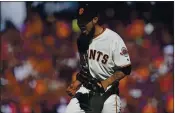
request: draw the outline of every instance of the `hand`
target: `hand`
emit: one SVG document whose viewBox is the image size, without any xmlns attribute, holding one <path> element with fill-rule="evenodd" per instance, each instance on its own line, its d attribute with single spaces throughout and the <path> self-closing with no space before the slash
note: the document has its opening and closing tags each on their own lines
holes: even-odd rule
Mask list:
<svg viewBox="0 0 175 113">
<path fill-rule="evenodd" d="M 109 84 L 108 80 L 104 80 L 100 82 L 102 83 L 99 85 L 102 85 L 105 91 L 106 91 L 106 90 L 109 85 Z"/>
<path fill-rule="evenodd" d="M 72 82 L 68 87 L 66 91 L 67 92 L 69 96 L 74 96 L 75 95 L 77 90 L 80 88 L 81 84 L 81 82 L 77 80 L 73 82 Z"/>
</svg>

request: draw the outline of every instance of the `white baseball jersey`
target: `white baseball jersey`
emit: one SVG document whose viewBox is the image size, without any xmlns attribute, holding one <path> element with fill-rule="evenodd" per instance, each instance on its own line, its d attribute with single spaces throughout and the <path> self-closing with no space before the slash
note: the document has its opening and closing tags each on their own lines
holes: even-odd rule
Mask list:
<svg viewBox="0 0 175 113">
<path fill-rule="evenodd" d="M 89 69 L 92 76 L 98 79 L 103 80 L 104 80 L 111 76 L 117 71 L 118 67 L 122 67 L 128 65 L 130 65 L 130 59 L 128 54 L 127 49 L 121 37 L 116 33 L 111 30 L 106 28 L 104 32 L 94 39 L 93 38 L 92 42 L 89 47 L 88 53 L 88 57 Z M 121 103 L 120 98 L 118 95 L 114 94 L 110 96 L 109 97 L 104 103 L 104 105 L 101 113 L 120 113 L 121 111 Z M 65 113 L 85 113 L 85 111 L 80 108 L 80 106 L 79 102 L 77 98 L 73 98 L 68 105 L 66 110 Z M 81 86 L 79 90 L 77 92 L 85 93 L 89 93 L 89 90 L 83 86 Z M 112 86 L 110 86 L 106 89 L 108 89 Z"/>
<path fill-rule="evenodd" d="M 92 42 L 89 47 L 88 53 L 88 57 L 89 69 L 92 76 L 98 79 L 103 80 L 104 80 L 110 76 L 111 76 L 117 71 L 118 67 L 123 67 L 127 65 L 130 65 L 130 59 L 128 54 L 127 49 L 121 37 L 115 32 L 107 28 L 106 28 L 103 33 L 98 36 L 92 40 Z"/>
</svg>

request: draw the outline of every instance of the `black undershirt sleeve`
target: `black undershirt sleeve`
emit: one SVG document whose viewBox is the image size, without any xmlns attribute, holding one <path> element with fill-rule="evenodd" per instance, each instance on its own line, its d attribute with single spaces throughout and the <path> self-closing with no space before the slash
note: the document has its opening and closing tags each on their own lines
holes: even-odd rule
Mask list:
<svg viewBox="0 0 175 113">
<path fill-rule="evenodd" d="M 133 66 L 129 65 L 125 67 L 122 67 L 118 70 L 122 71 L 125 75 L 130 75 L 132 67 Z"/>
</svg>

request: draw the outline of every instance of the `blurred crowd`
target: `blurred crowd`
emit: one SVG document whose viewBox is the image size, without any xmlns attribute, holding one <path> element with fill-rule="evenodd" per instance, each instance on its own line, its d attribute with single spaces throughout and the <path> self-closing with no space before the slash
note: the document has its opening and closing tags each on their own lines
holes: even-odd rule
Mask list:
<svg viewBox="0 0 175 113">
<path fill-rule="evenodd" d="M 23 25 L 22 29 L 16 29 L 12 22 L 7 22 L 5 31 L 1 32 L 1 71 L 0 75 L 1 81 L 0 88 L 1 86 L 1 99 L 0 103 L 1 109 L 0 113 L 64 113 L 66 106 L 70 101 L 70 97 L 66 94 L 65 90 L 72 80 L 76 80 L 75 76 L 79 69 L 79 58 L 76 44 L 76 40 L 81 32 L 76 24 L 76 20 L 72 20 L 64 18 L 57 18 L 53 15 L 43 19 L 38 12 L 30 11 Z M 170 28 L 162 22 L 147 22 L 148 19 L 151 18 L 149 12 L 144 12 L 145 18 L 139 18 L 137 14 L 137 10 L 132 10 L 130 13 L 130 17 L 127 23 L 119 19 L 111 19 L 105 22 L 104 26 L 113 30 L 119 34 L 123 39 L 128 49 L 132 64 L 132 71 L 131 75 L 126 77 L 120 81 L 120 95 L 122 102 L 122 113 L 173 113 L 174 111 L 173 107 L 174 99 L 173 92 L 174 72 L 174 52 L 173 48 L 174 44 L 174 38 Z M 109 13 L 112 10 L 108 10 Z"/>
</svg>

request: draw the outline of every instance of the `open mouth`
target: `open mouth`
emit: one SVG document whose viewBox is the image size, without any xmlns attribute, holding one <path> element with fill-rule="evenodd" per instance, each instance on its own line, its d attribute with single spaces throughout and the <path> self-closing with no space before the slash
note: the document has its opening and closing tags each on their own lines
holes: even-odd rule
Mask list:
<svg viewBox="0 0 175 113">
<path fill-rule="evenodd" d="M 86 34 L 87 32 L 86 28 L 84 27 L 79 28 L 81 29 L 81 32 Z"/>
<path fill-rule="evenodd" d="M 80 28 L 82 32 L 86 30 L 86 28 L 87 27 L 84 26 L 80 27 Z"/>
</svg>

